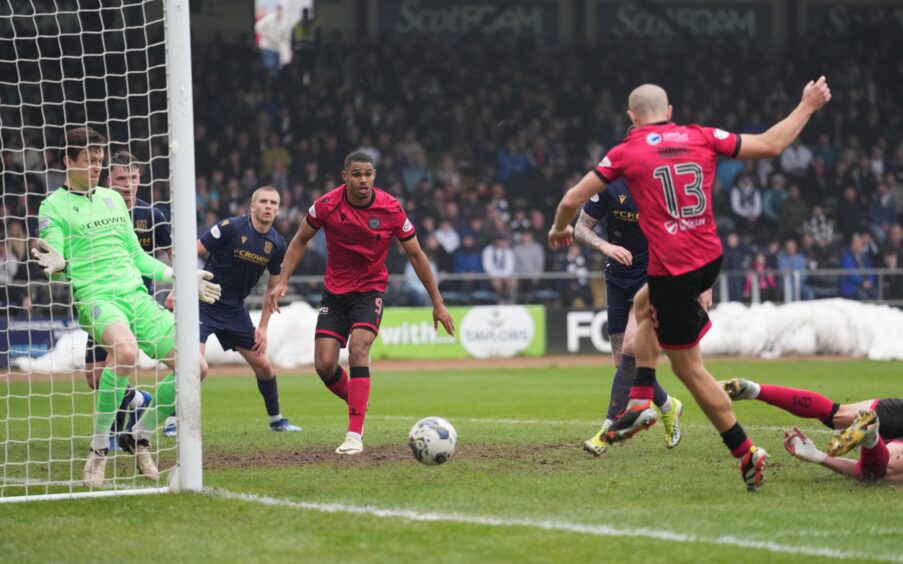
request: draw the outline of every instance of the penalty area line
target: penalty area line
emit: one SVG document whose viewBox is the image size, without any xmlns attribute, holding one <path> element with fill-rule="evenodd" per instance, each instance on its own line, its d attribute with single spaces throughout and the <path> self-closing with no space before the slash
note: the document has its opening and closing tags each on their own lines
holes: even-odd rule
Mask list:
<svg viewBox="0 0 903 564">
<path fill-rule="evenodd" d="M 745 538 L 734 535 L 704 536 L 658 529 L 618 527 L 604 524 L 587 524 L 549 519 L 506 518 L 455 513 L 425 512 L 394 508 L 383 508 L 372 506 L 335 503 L 307 502 L 236 492 L 215 488 L 206 488 L 203 493 L 219 498 L 301 510 L 328 513 L 343 513 L 404 520 L 412 522 L 441 522 L 498 527 L 518 527 L 605 537 L 641 538 L 670 542 L 694 543 L 742 548 L 758 549 L 780 554 L 799 555 L 839 559 L 859 559 L 903 563 L 903 555 L 872 554 L 804 545 L 793 545 Z"/>
</svg>

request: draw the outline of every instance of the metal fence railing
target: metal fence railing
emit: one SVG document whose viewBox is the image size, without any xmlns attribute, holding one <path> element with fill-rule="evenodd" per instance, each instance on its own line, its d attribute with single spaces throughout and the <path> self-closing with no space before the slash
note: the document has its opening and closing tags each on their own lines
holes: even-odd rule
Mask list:
<svg viewBox="0 0 903 564">
<path fill-rule="evenodd" d="M 878 268 L 855 270 L 831 268 L 800 271 L 775 271 L 764 274 L 753 271 L 735 270 L 722 272 L 713 289 L 715 302 L 737 301 L 754 304 L 763 302 L 786 303 L 810 299 L 841 297 L 841 282 L 845 276 L 874 276 L 875 282 L 859 296 L 860 301 L 903 307 L 903 268 L 894 269 Z M 459 274 L 439 273 L 438 280 L 445 302 L 450 305 L 464 305 L 506 303 L 541 303 L 549 305 L 572 305 L 578 300 L 584 305 L 605 306 L 604 271 L 582 271 L 578 273 L 564 272 L 546 272 L 535 274 L 521 274 L 501 280 L 485 274 Z M 417 281 L 411 282 L 403 275 L 390 275 L 387 302 L 392 305 L 428 305 L 428 299 Z M 305 301 L 314 305 L 319 302 L 323 276 L 295 276 L 290 279 L 290 292 L 282 302 Z M 264 286 L 261 282 L 246 302 L 250 308 L 262 307 Z"/>
</svg>

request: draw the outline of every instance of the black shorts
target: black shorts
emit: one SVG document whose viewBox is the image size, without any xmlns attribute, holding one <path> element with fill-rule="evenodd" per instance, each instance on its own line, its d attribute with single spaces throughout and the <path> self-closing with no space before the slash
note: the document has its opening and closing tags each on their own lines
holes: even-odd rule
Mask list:
<svg viewBox="0 0 903 564">
<path fill-rule="evenodd" d="M 660 346 L 669 349 L 686 349 L 695 346 L 710 328 L 711 323 L 706 312 L 700 305 L 697 298 L 701 293 L 711 288 L 719 274 L 722 256 L 715 260 L 697 269 L 678 276 L 647 276 L 650 301 L 657 323 L 656 329 Z"/>
<path fill-rule="evenodd" d="M 615 335 L 625 333 L 630 309 L 633 303 L 635 295 L 646 282 L 645 276 L 634 281 L 622 282 L 616 282 L 606 279 L 608 332 Z"/>
<path fill-rule="evenodd" d="M 254 347 L 255 328 L 251 320 L 247 308 L 243 306 L 219 306 L 202 303 L 199 306 L 200 332 L 200 342 L 205 344 L 210 334 L 215 334 L 224 350 L 233 350 L 238 347 L 250 350 Z"/>
<path fill-rule="evenodd" d="M 87 340 L 86 347 L 85 365 L 90 365 L 95 363 L 100 364 L 105 364 L 108 356 L 106 349 L 102 346 L 96 343 L 89 333 Z"/>
<path fill-rule="evenodd" d="M 364 292 L 351 292 L 339 295 L 331 293 L 324 289 L 319 308 L 319 312 L 315 334 L 315 338 L 333 338 L 341 342 L 342 347 L 346 346 L 348 337 L 353 329 L 360 328 L 371 331 L 376 335 L 378 333 L 382 315 L 384 294 L 378 291 Z"/>
<path fill-rule="evenodd" d="M 879 399 L 873 407 L 877 414 L 880 422 L 879 429 L 879 434 L 884 441 L 888 442 L 896 440 L 903 440 L 903 399 Z"/>
</svg>

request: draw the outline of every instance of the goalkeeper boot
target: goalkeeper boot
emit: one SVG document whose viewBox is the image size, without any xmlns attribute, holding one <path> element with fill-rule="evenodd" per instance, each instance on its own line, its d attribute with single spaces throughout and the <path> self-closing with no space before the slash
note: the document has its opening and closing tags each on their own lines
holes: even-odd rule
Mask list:
<svg viewBox="0 0 903 564">
<path fill-rule="evenodd" d="M 719 384 L 733 401 L 741 400 L 754 399 L 758 397 L 760 390 L 759 384 L 753 381 L 741 378 L 734 378 L 729 380 L 719 381 Z"/>
<path fill-rule="evenodd" d="M 269 425 L 270 429 L 275 432 L 292 432 L 303 431 L 300 427 L 290 423 L 287 419 L 283 418 L 279 420 L 272 422 Z"/>
<path fill-rule="evenodd" d="M 850 425 L 844 429 L 835 432 L 834 436 L 830 442 L 827 450 L 827 454 L 834 457 L 841 456 L 854 449 L 864 442 L 868 442 L 865 438 L 878 433 L 878 416 L 874 410 L 862 410 L 854 419 Z"/>
<path fill-rule="evenodd" d="M 679 419 L 682 413 L 682 403 L 679 399 L 669 396 L 671 400 L 672 406 L 669 411 L 661 413 L 661 418 L 665 434 L 665 444 L 667 448 L 671 449 L 677 446 L 681 439 L 682 435 L 679 423 Z"/>
<path fill-rule="evenodd" d="M 136 465 L 140 473 L 149 479 L 155 481 L 159 479 L 159 473 L 150 449 L 150 442 L 146 439 L 139 439 L 136 444 L 135 453 Z"/>
<path fill-rule="evenodd" d="M 763 449 L 753 445 L 740 461 L 739 468 L 743 479 L 749 492 L 754 492 L 759 489 L 765 480 L 763 473 L 768 457 L 768 453 Z"/>
<path fill-rule="evenodd" d="M 335 454 L 352 455 L 361 454 L 363 451 L 363 444 L 362 439 L 355 435 L 357 434 L 347 433 L 344 442 L 336 449 Z"/>
<path fill-rule="evenodd" d="M 610 444 L 604 439 L 605 431 L 600 430 L 598 433 L 591 438 L 583 442 L 582 449 L 597 457 L 609 450 Z"/>
<path fill-rule="evenodd" d="M 91 488 L 98 488 L 103 485 L 105 478 L 105 469 L 108 451 L 107 449 L 102 449 L 98 451 L 91 448 L 83 471 L 83 481 L 85 486 Z"/>
<path fill-rule="evenodd" d="M 652 400 L 648 400 L 641 404 L 630 406 L 618 416 L 604 436 L 606 441 L 610 444 L 627 440 L 637 433 L 647 429 L 654 425 L 658 419 L 658 415 L 652 404 Z"/>
</svg>

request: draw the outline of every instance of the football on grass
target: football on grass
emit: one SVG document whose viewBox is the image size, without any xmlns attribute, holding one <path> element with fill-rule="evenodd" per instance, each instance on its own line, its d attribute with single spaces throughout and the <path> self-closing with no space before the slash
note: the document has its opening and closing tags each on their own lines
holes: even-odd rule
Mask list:
<svg viewBox="0 0 903 564">
<path fill-rule="evenodd" d="M 457 439 L 457 433 L 453 426 L 446 420 L 440 417 L 427 417 L 417 422 L 412 428 L 409 434 L 409 445 L 415 458 L 422 463 L 428 465 L 437 465 L 445 463 L 454 456 Z"/>
</svg>

